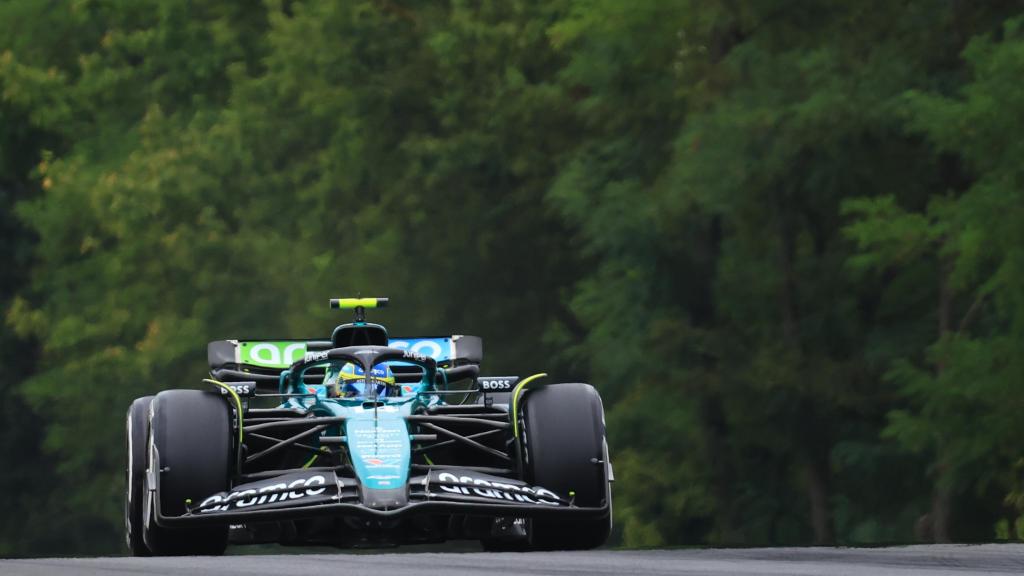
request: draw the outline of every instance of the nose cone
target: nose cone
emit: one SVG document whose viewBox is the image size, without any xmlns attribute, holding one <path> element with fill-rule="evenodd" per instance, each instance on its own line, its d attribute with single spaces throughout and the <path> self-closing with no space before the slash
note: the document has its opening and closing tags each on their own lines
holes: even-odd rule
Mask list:
<svg viewBox="0 0 1024 576">
<path fill-rule="evenodd" d="M 381 509 L 390 509 L 403 506 L 408 503 L 407 485 L 411 450 L 411 446 L 407 424 L 401 411 L 394 407 L 386 406 L 361 410 L 346 421 L 346 431 L 350 456 L 360 484 L 360 493 L 364 506 Z"/>
<path fill-rule="evenodd" d="M 408 491 L 406 486 L 392 489 L 374 489 L 363 486 L 360 493 L 362 504 L 371 508 L 383 510 L 389 510 L 403 507 L 408 504 Z"/>
</svg>

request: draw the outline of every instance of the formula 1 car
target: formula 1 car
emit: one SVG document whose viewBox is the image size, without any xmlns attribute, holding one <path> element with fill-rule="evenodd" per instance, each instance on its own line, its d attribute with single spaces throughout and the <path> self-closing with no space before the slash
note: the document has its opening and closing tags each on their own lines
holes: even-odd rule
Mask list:
<svg viewBox="0 0 1024 576">
<path fill-rule="evenodd" d="M 133 401 L 127 412 L 126 538 L 133 556 L 222 554 L 228 544 L 329 545 L 339 547 L 373 547 L 463 539 L 478 540 L 489 550 L 589 549 L 605 543 L 612 526 L 611 470 L 601 397 L 591 385 L 577 383 L 547 384 L 544 375 L 481 377 L 482 339 L 471 336 L 391 338 L 383 326 L 365 321 L 365 309 L 385 306 L 385 298 L 331 299 L 331 308 L 355 310 L 355 322 L 338 325 L 329 340 L 224 340 L 209 343 L 210 390 L 169 390 Z"/>
</svg>

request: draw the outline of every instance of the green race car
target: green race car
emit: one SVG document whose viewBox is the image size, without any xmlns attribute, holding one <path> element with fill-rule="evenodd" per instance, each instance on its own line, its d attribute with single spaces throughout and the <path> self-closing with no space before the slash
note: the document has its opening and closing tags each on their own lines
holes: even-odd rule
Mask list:
<svg viewBox="0 0 1024 576">
<path fill-rule="evenodd" d="M 222 554 L 228 544 L 266 543 L 352 547 L 441 542 L 454 539 L 479 540 L 487 550 L 586 549 L 604 544 L 612 526 L 611 470 L 600 394 L 589 384 L 546 382 L 545 375 L 488 377 L 478 375 L 483 343 L 474 336 L 391 338 L 383 326 L 365 321 L 365 309 L 386 305 L 387 298 L 332 299 L 331 307 L 355 310 L 355 321 L 337 326 L 328 340 L 224 340 L 209 343 L 210 390 L 171 390 L 133 401 L 127 415 L 126 536 L 133 555 Z"/>
</svg>

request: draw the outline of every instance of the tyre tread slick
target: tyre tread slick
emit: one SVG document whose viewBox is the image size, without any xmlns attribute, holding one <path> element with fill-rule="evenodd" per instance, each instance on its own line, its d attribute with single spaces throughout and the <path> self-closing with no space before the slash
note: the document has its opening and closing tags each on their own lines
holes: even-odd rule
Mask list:
<svg viewBox="0 0 1024 576">
<path fill-rule="evenodd" d="M 197 505 L 203 498 L 229 488 L 232 457 L 231 415 L 227 403 L 220 397 L 211 393 L 192 390 L 171 390 L 159 393 L 153 401 L 152 418 L 150 425 L 150 443 L 155 446 L 160 459 L 159 488 L 156 497 L 160 498 L 161 513 L 168 516 L 186 513 L 186 501 L 190 500 Z M 144 530 L 145 542 L 154 555 L 219 555 L 224 553 L 227 544 L 228 526 L 181 529 L 171 529 L 159 526 L 149 517 Z"/>
<path fill-rule="evenodd" d="M 527 481 L 562 494 L 574 493 L 574 502 L 576 506 L 595 507 L 604 506 L 611 498 L 605 466 L 605 430 L 603 407 L 599 394 L 591 385 L 579 383 L 548 384 L 526 391 L 522 403 L 523 430 L 526 458 L 524 469 Z M 611 519 L 610 515 L 596 519 L 532 519 L 530 538 L 525 548 L 535 550 L 580 550 L 598 547 L 607 540 L 611 527 Z"/>
</svg>

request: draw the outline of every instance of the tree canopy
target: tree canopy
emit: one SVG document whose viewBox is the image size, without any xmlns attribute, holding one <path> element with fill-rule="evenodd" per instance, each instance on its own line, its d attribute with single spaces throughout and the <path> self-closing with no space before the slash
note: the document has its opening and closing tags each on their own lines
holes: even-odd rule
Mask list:
<svg viewBox="0 0 1024 576">
<path fill-rule="evenodd" d="M 629 546 L 1012 540 L 1024 534 L 1024 450 L 1013 441 L 1024 429 L 1024 165 L 1024 91 L 1024 7 L 1019 2 L 736 0 L 731 2 L 555 0 L 140 2 L 3 0 L 0 4 L 0 233 L 0 306 L 6 319 L 0 335 L 0 485 L 8 495 L 0 519 L 0 556 L 116 552 L 120 547 L 124 410 L 132 398 L 164 389 L 197 386 L 204 373 L 206 341 L 250 335 L 318 337 L 334 326 L 326 299 L 358 293 L 392 297 L 395 306 L 376 317 L 397 332 L 470 333 L 484 337 L 488 372 L 549 371 L 560 380 L 590 381 L 604 396 L 615 474 L 615 542 Z"/>
</svg>

